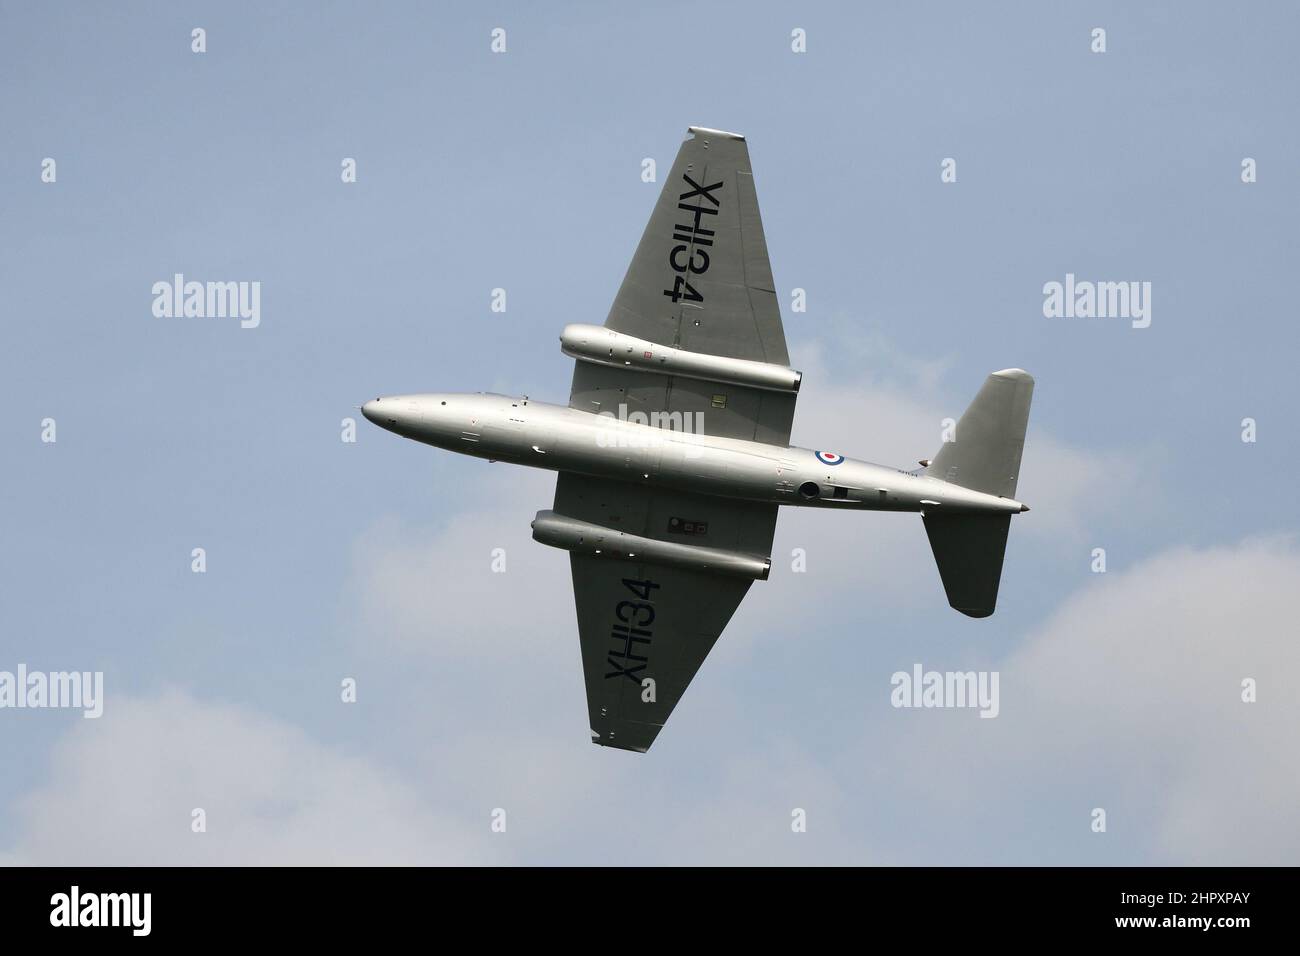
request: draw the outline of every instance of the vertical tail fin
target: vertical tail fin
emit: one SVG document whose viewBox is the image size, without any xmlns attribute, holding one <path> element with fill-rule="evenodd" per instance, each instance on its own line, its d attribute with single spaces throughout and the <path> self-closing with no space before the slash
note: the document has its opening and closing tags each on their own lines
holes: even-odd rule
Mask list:
<svg viewBox="0 0 1300 956">
<path fill-rule="evenodd" d="M 1032 376 L 1020 369 L 1007 369 L 990 374 L 980 391 L 957 423 L 954 440 L 945 443 L 926 470 L 926 475 L 985 493 L 1010 498 L 1015 495 L 1034 383 Z"/>
</svg>

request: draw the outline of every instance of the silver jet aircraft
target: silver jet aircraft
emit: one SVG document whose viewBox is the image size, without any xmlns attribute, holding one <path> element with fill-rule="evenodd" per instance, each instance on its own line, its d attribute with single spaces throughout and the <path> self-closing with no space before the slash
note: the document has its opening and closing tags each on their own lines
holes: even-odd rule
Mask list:
<svg viewBox="0 0 1300 956">
<path fill-rule="evenodd" d="M 1014 498 L 1034 381 L 1023 369 L 992 373 L 932 461 L 908 472 L 788 444 L 801 373 L 791 369 L 745 139 L 737 134 L 692 126 L 681 148 L 604 325 L 568 325 L 560 336 L 562 351 L 576 360 L 568 406 L 490 394 L 416 394 L 376 398 L 361 409 L 368 420 L 403 437 L 473 456 L 557 471 L 555 502 L 532 520 L 533 538 L 570 554 L 592 738 L 596 744 L 641 752 L 649 748 L 754 580 L 767 580 L 779 506 L 920 512 L 950 605 L 970 617 L 986 617 L 994 611 L 1011 515 L 1030 510 Z"/>
</svg>

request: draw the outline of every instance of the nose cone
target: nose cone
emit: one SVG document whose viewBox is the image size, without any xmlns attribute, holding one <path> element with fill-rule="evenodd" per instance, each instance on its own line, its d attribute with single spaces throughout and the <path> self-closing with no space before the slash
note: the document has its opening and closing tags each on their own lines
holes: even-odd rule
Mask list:
<svg viewBox="0 0 1300 956">
<path fill-rule="evenodd" d="M 373 423 L 387 430 L 403 434 L 415 417 L 414 410 L 402 395 L 397 397 L 380 397 L 367 402 L 360 408 L 364 417 Z"/>
<path fill-rule="evenodd" d="M 421 438 L 427 423 L 428 404 L 429 396 L 421 395 L 398 395 L 380 397 L 365 403 L 361 408 L 364 417 L 381 428 L 406 437 Z"/>
</svg>

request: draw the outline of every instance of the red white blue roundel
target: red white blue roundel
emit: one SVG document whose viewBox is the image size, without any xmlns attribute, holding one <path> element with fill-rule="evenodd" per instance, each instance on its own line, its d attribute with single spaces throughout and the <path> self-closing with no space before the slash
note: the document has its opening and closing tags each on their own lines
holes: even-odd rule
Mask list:
<svg viewBox="0 0 1300 956">
<path fill-rule="evenodd" d="M 831 466 L 839 465 L 845 460 L 844 456 L 831 452 L 815 451 L 815 455 L 820 462 L 826 465 Z"/>
</svg>

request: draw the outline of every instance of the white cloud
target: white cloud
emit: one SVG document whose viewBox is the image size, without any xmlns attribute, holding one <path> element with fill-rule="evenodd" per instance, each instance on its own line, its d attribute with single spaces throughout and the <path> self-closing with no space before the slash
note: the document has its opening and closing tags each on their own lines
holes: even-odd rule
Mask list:
<svg viewBox="0 0 1300 956">
<path fill-rule="evenodd" d="M 406 652 L 437 655 L 460 654 L 481 658 L 528 658 L 540 652 L 536 632 L 574 626 L 568 555 L 532 541 L 530 525 L 536 511 L 550 507 L 554 493 L 554 474 L 500 465 L 480 481 L 485 497 L 473 510 L 452 516 L 442 529 L 423 524 L 404 525 L 392 518 L 369 530 L 355 545 L 353 588 L 360 616 L 356 630 L 357 639 L 368 644 L 377 641 Z M 505 572 L 493 571 L 494 554 L 499 549 Z"/>
<path fill-rule="evenodd" d="M 21 800 L 17 842 L 3 862 L 41 864 L 555 862 L 617 863 L 1046 862 L 1294 863 L 1300 855 L 1300 763 L 1293 740 L 1300 707 L 1286 682 L 1300 665 L 1290 623 L 1289 596 L 1300 576 L 1300 553 L 1291 541 L 1267 539 L 1224 548 L 1170 551 L 1124 572 L 1097 576 L 1000 661 L 984 647 L 964 647 L 953 661 L 926 659 L 926 666 L 995 667 L 1001 671 L 1001 715 L 991 722 L 966 712 L 896 711 L 883 706 L 894 661 L 870 664 L 879 686 L 858 708 L 837 708 L 837 720 L 861 718 L 860 744 L 831 753 L 777 730 L 755 732 L 756 688 L 745 688 L 747 663 L 730 683 L 716 667 L 661 746 L 645 757 L 591 748 L 572 712 L 582 707 L 575 638 L 545 669 L 507 667 L 487 651 L 496 671 L 488 683 L 464 680 L 463 697 L 486 696 L 501 719 L 484 727 L 475 720 L 405 732 L 410 757 L 399 776 L 246 707 L 202 702 L 180 692 L 113 702 L 99 722 L 74 721 L 53 756 L 50 778 Z M 460 644 L 442 661 L 411 660 L 409 692 L 465 650 Z M 499 805 L 509 812 L 509 836 L 488 833 L 488 810 Z M 1110 832 L 1095 836 L 1088 829 L 1092 806 L 1106 807 Z M 208 833 L 190 833 L 188 812 L 197 805 L 208 811 Z M 1241 703 L 1239 682 L 1247 676 L 1259 681 L 1259 703 Z M 808 810 L 808 834 L 790 833 L 790 812 Z M 862 694 L 862 681 L 845 678 L 846 693 Z"/>
<path fill-rule="evenodd" d="M 837 823 L 846 802 L 830 774 L 807 755 L 781 740 L 764 754 L 721 753 L 696 769 L 695 747 L 677 747 L 673 756 L 650 758 L 592 747 L 578 735 L 547 735 L 522 722 L 512 734 L 461 732 L 435 740 L 430 761 L 396 776 L 370 762 L 322 745 L 292 725 L 241 706 L 203 702 L 176 690 L 155 697 L 118 700 L 99 722 L 74 723 L 57 746 L 49 779 L 25 795 L 18 804 L 20 839 L 0 857 L 0 865 L 386 865 L 503 863 L 514 860 L 606 864 L 833 862 L 865 861 L 842 837 Z M 808 833 L 792 834 L 790 812 L 797 805 L 808 814 Z M 507 831 L 494 835 L 488 826 L 493 808 L 504 809 Z M 206 810 L 207 833 L 191 832 L 191 809 Z M 458 815 L 437 807 L 436 802 L 457 806 Z"/>
<path fill-rule="evenodd" d="M 1290 539 L 1248 540 L 1235 547 L 1168 551 L 1123 573 L 1106 573 L 1071 598 L 1001 665 L 1002 714 L 996 721 L 898 720 L 894 726 L 907 728 L 890 757 L 938 812 L 982 814 L 992 807 L 1032 806 L 1061 812 L 1052 825 L 1066 828 L 1039 835 L 1046 846 L 1092 839 L 1091 847 L 1125 847 L 1143 860 L 1181 864 L 1294 864 L 1300 856 L 1300 749 L 1295 746 L 1300 704 L 1290 680 L 1300 667 L 1291 603 L 1300 574 L 1300 554 Z M 1108 834 L 1091 835 L 1087 813 L 1096 805 L 1108 810 Z M 1259 702 L 1243 703 L 1241 680 L 1258 680 Z M 942 779 L 964 781 L 962 788 L 934 787 L 935 768 L 943 768 Z M 1060 858 L 1058 848 L 1037 859 Z"/>
<path fill-rule="evenodd" d="M 429 806 L 428 798 L 372 762 L 331 749 L 289 724 L 243 706 L 199 701 L 184 692 L 170 691 L 154 697 L 112 700 L 100 721 L 76 721 L 54 750 L 49 780 L 26 795 L 19 804 L 20 838 L 2 859 L 6 864 L 95 865 L 439 864 L 504 860 L 504 844 L 491 843 L 486 819 L 465 822 Z M 191 831 L 192 809 L 206 811 L 207 832 Z"/>
</svg>

